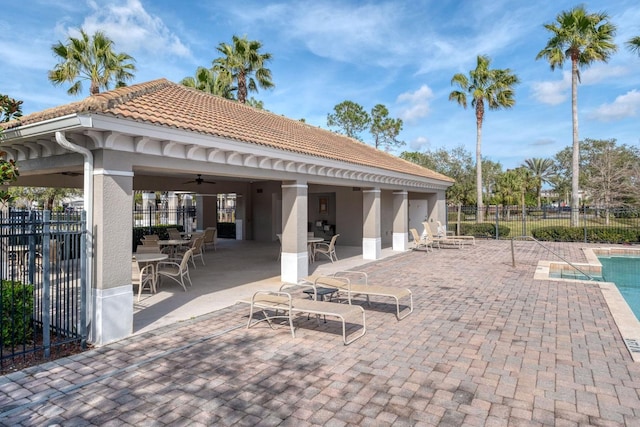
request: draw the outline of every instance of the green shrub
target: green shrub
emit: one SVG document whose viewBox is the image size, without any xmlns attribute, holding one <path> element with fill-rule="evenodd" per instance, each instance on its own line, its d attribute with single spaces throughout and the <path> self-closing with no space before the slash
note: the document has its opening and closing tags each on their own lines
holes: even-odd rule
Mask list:
<svg viewBox="0 0 640 427">
<path fill-rule="evenodd" d="M 15 282 L 3 280 L 0 284 L 0 321 L 1 325 L 0 346 L 5 347 L 25 344 L 33 340 L 33 327 L 32 316 L 34 305 L 34 286 L 30 284 L 23 284 L 19 281 Z"/>
<path fill-rule="evenodd" d="M 167 228 L 177 228 L 180 232 L 184 231 L 184 227 L 180 225 L 161 225 L 157 226 L 133 227 L 133 247 L 132 249 L 134 252 L 139 244 L 140 246 L 142 237 L 146 235 L 158 235 L 159 239 L 163 240 L 167 240 L 169 237 L 167 230 Z"/>
<path fill-rule="evenodd" d="M 636 228 L 589 227 L 587 227 L 586 240 L 592 243 L 635 243 L 640 242 L 640 231 Z M 585 242 L 585 227 L 552 226 L 550 227 L 542 227 L 532 231 L 532 236 L 538 240 L 543 241 L 572 242 Z"/>
<path fill-rule="evenodd" d="M 462 235 L 471 235 L 477 237 L 496 238 L 496 228 L 494 223 L 462 223 L 460 229 Z M 510 232 L 510 228 L 504 225 L 499 225 L 498 229 L 500 238 L 509 236 Z"/>
</svg>

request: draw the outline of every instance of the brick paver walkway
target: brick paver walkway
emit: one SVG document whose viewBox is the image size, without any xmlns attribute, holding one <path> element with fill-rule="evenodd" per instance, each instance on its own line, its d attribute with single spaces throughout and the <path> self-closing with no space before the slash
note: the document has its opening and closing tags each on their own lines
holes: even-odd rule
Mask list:
<svg viewBox="0 0 640 427">
<path fill-rule="evenodd" d="M 303 426 L 308 425 L 505 426 L 509 425 L 602 426 L 640 425 L 640 363 L 633 363 L 597 286 L 589 283 L 532 280 L 537 260 L 556 258 L 540 247 L 530 243 L 517 244 L 517 267 L 512 268 L 509 242 L 481 241 L 474 248 L 437 250 L 432 253 L 406 253 L 364 266 L 372 282 L 410 288 L 414 294 L 415 313 L 398 323 L 391 303 L 380 298 L 370 307 L 366 306 L 368 333 L 350 346 L 343 346 L 338 324 L 299 317 L 295 340 L 287 328 L 272 330 L 264 323 L 249 330 L 244 329 L 249 307 L 238 305 L 81 354 L 0 378 L 0 425 L 68 425 L 135 426 L 190 425 Z M 553 249 L 569 260 L 584 261 L 579 244 L 553 244 Z"/>
</svg>

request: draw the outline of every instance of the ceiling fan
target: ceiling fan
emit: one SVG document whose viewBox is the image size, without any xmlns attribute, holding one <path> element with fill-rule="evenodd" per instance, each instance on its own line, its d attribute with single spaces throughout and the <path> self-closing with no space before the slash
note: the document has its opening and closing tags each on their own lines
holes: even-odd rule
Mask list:
<svg viewBox="0 0 640 427">
<path fill-rule="evenodd" d="M 198 185 L 200 185 L 204 183 L 211 184 L 216 184 L 216 182 L 203 179 L 201 174 L 198 174 L 195 180 L 188 181 L 183 184 L 188 184 L 195 183 Z"/>
</svg>

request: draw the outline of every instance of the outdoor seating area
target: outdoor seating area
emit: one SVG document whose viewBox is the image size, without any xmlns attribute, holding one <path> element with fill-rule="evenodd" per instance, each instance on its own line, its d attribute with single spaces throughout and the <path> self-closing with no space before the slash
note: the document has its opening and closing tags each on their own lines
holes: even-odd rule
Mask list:
<svg viewBox="0 0 640 427">
<path fill-rule="evenodd" d="M 351 305 L 357 296 L 364 296 L 368 305 L 370 305 L 370 297 L 389 297 L 395 299 L 396 316 L 398 320 L 402 320 L 413 312 L 413 295 L 410 289 L 406 288 L 398 288 L 389 286 L 369 284 L 367 273 L 360 271 L 338 271 L 329 276 L 312 276 L 307 278 L 305 282 L 312 283 L 317 287 L 319 286 L 333 288 L 337 289 L 338 297 L 342 295 L 346 296 L 346 302 Z M 402 309 L 401 302 L 408 298 L 408 303 Z"/>
<path fill-rule="evenodd" d="M 412 250 L 355 266 L 345 264 L 358 247 L 341 247 L 341 261 L 313 266 L 366 271 L 370 283 L 389 283 L 389 287 L 410 287 L 414 297 L 414 313 L 398 322 L 375 297 L 364 308 L 367 332 L 348 346 L 343 345 L 341 318 L 327 316 L 327 323 L 303 311 L 294 315 L 295 340 L 287 318 L 271 320 L 276 328 L 281 320 L 286 324 L 272 331 L 266 321 L 254 323 L 248 330 L 249 304 L 214 304 L 227 298 L 226 288 L 249 300 L 257 288 L 279 292 L 276 267 L 273 281 L 264 281 L 278 245 L 222 239 L 216 253 L 206 252 L 207 267 L 194 270 L 191 292 L 180 292 L 166 305 L 186 307 L 184 315 L 170 312 L 171 322 L 148 333 L 149 329 L 112 344 L 32 369 L 9 375 L 0 393 L 6 409 L 0 422 L 7 424 L 34 424 L 50 413 L 48 423 L 68 424 L 80 419 L 96 425 L 111 419 L 138 421 L 148 414 L 161 414 L 151 421 L 196 424 L 212 411 L 185 404 L 185 399 L 206 406 L 203 394 L 214 398 L 223 415 L 206 419 L 208 425 L 229 424 L 326 424 L 331 420 L 353 419 L 352 425 L 583 425 L 635 425 L 640 416 L 638 401 L 640 375 L 597 285 L 590 282 L 533 279 L 539 261 L 549 259 L 549 250 L 529 242 L 519 242 L 518 268 L 511 268 L 511 247 L 508 241 L 484 240 L 462 251 L 435 251 L 427 256 Z M 551 243 L 551 247 L 573 261 L 584 262 L 583 243 Z M 264 265 L 234 264 L 225 257 L 239 250 L 250 259 L 264 259 Z M 361 318 L 345 316 L 348 340 L 359 334 Z M 215 289 L 210 296 L 199 295 L 200 313 L 185 300 L 206 288 Z M 161 294 L 146 299 L 162 304 Z M 37 389 L 32 385 L 40 378 L 47 378 Z M 337 395 L 344 396 L 344 404 L 335 405 Z M 293 288 L 281 290 L 298 299 Z M 224 266 L 209 261 L 218 256 Z M 325 270 L 315 273 L 330 276 L 334 272 Z M 99 404 L 88 405 L 87 395 Z M 255 321 L 261 310 L 257 307 L 253 315 Z M 239 395 L 252 399 L 239 402 Z M 554 321 L 541 323 L 548 316 Z"/>
<path fill-rule="evenodd" d="M 250 312 L 246 328 L 248 329 L 258 323 L 265 321 L 274 330 L 277 326 L 274 321 L 280 319 L 286 321 L 291 331 L 292 337 L 295 338 L 294 317 L 300 314 L 314 315 L 319 323 L 319 316 L 328 316 L 337 318 L 341 323 L 343 344 L 348 345 L 366 334 L 366 318 L 364 309 L 359 306 L 322 301 L 317 299 L 317 292 L 314 285 L 307 286 L 314 289 L 314 298 L 293 298 L 292 293 L 282 290 L 291 287 L 303 287 L 307 285 L 303 284 L 283 284 L 279 291 L 256 291 L 250 299 Z M 351 320 L 350 324 L 356 322 L 361 318 L 359 333 L 353 333 L 350 338 L 347 334 L 347 321 Z M 254 315 L 258 310 L 263 314 L 262 318 L 254 320 Z"/>
</svg>

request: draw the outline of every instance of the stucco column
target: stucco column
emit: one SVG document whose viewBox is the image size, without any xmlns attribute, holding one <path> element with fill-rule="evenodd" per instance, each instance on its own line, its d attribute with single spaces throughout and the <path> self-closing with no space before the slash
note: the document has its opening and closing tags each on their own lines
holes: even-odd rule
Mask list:
<svg viewBox="0 0 640 427">
<path fill-rule="evenodd" d="M 363 259 L 379 259 L 381 255 L 381 215 L 380 198 L 381 192 L 378 187 L 373 189 L 363 190 Z"/>
<path fill-rule="evenodd" d="M 99 345 L 127 337 L 133 332 L 133 295 L 131 277 L 133 183 L 133 171 L 119 171 L 96 168 L 94 172 L 94 207 L 95 279 L 93 283 L 90 334 L 90 340 Z"/>
<path fill-rule="evenodd" d="M 166 224 L 178 224 L 178 218 L 177 211 L 179 208 L 178 197 L 176 193 L 170 190 L 167 195 L 167 215 Z"/>
<path fill-rule="evenodd" d="M 281 265 L 281 281 L 291 283 L 297 283 L 299 279 L 308 276 L 307 222 L 308 220 L 308 187 L 306 182 L 296 181 L 287 181 L 282 183 L 282 242 Z"/>
<path fill-rule="evenodd" d="M 392 247 L 394 251 L 406 251 L 408 248 L 408 191 L 398 191 L 393 193 L 393 212 L 394 216 L 393 221 L 393 234 Z"/>
</svg>

